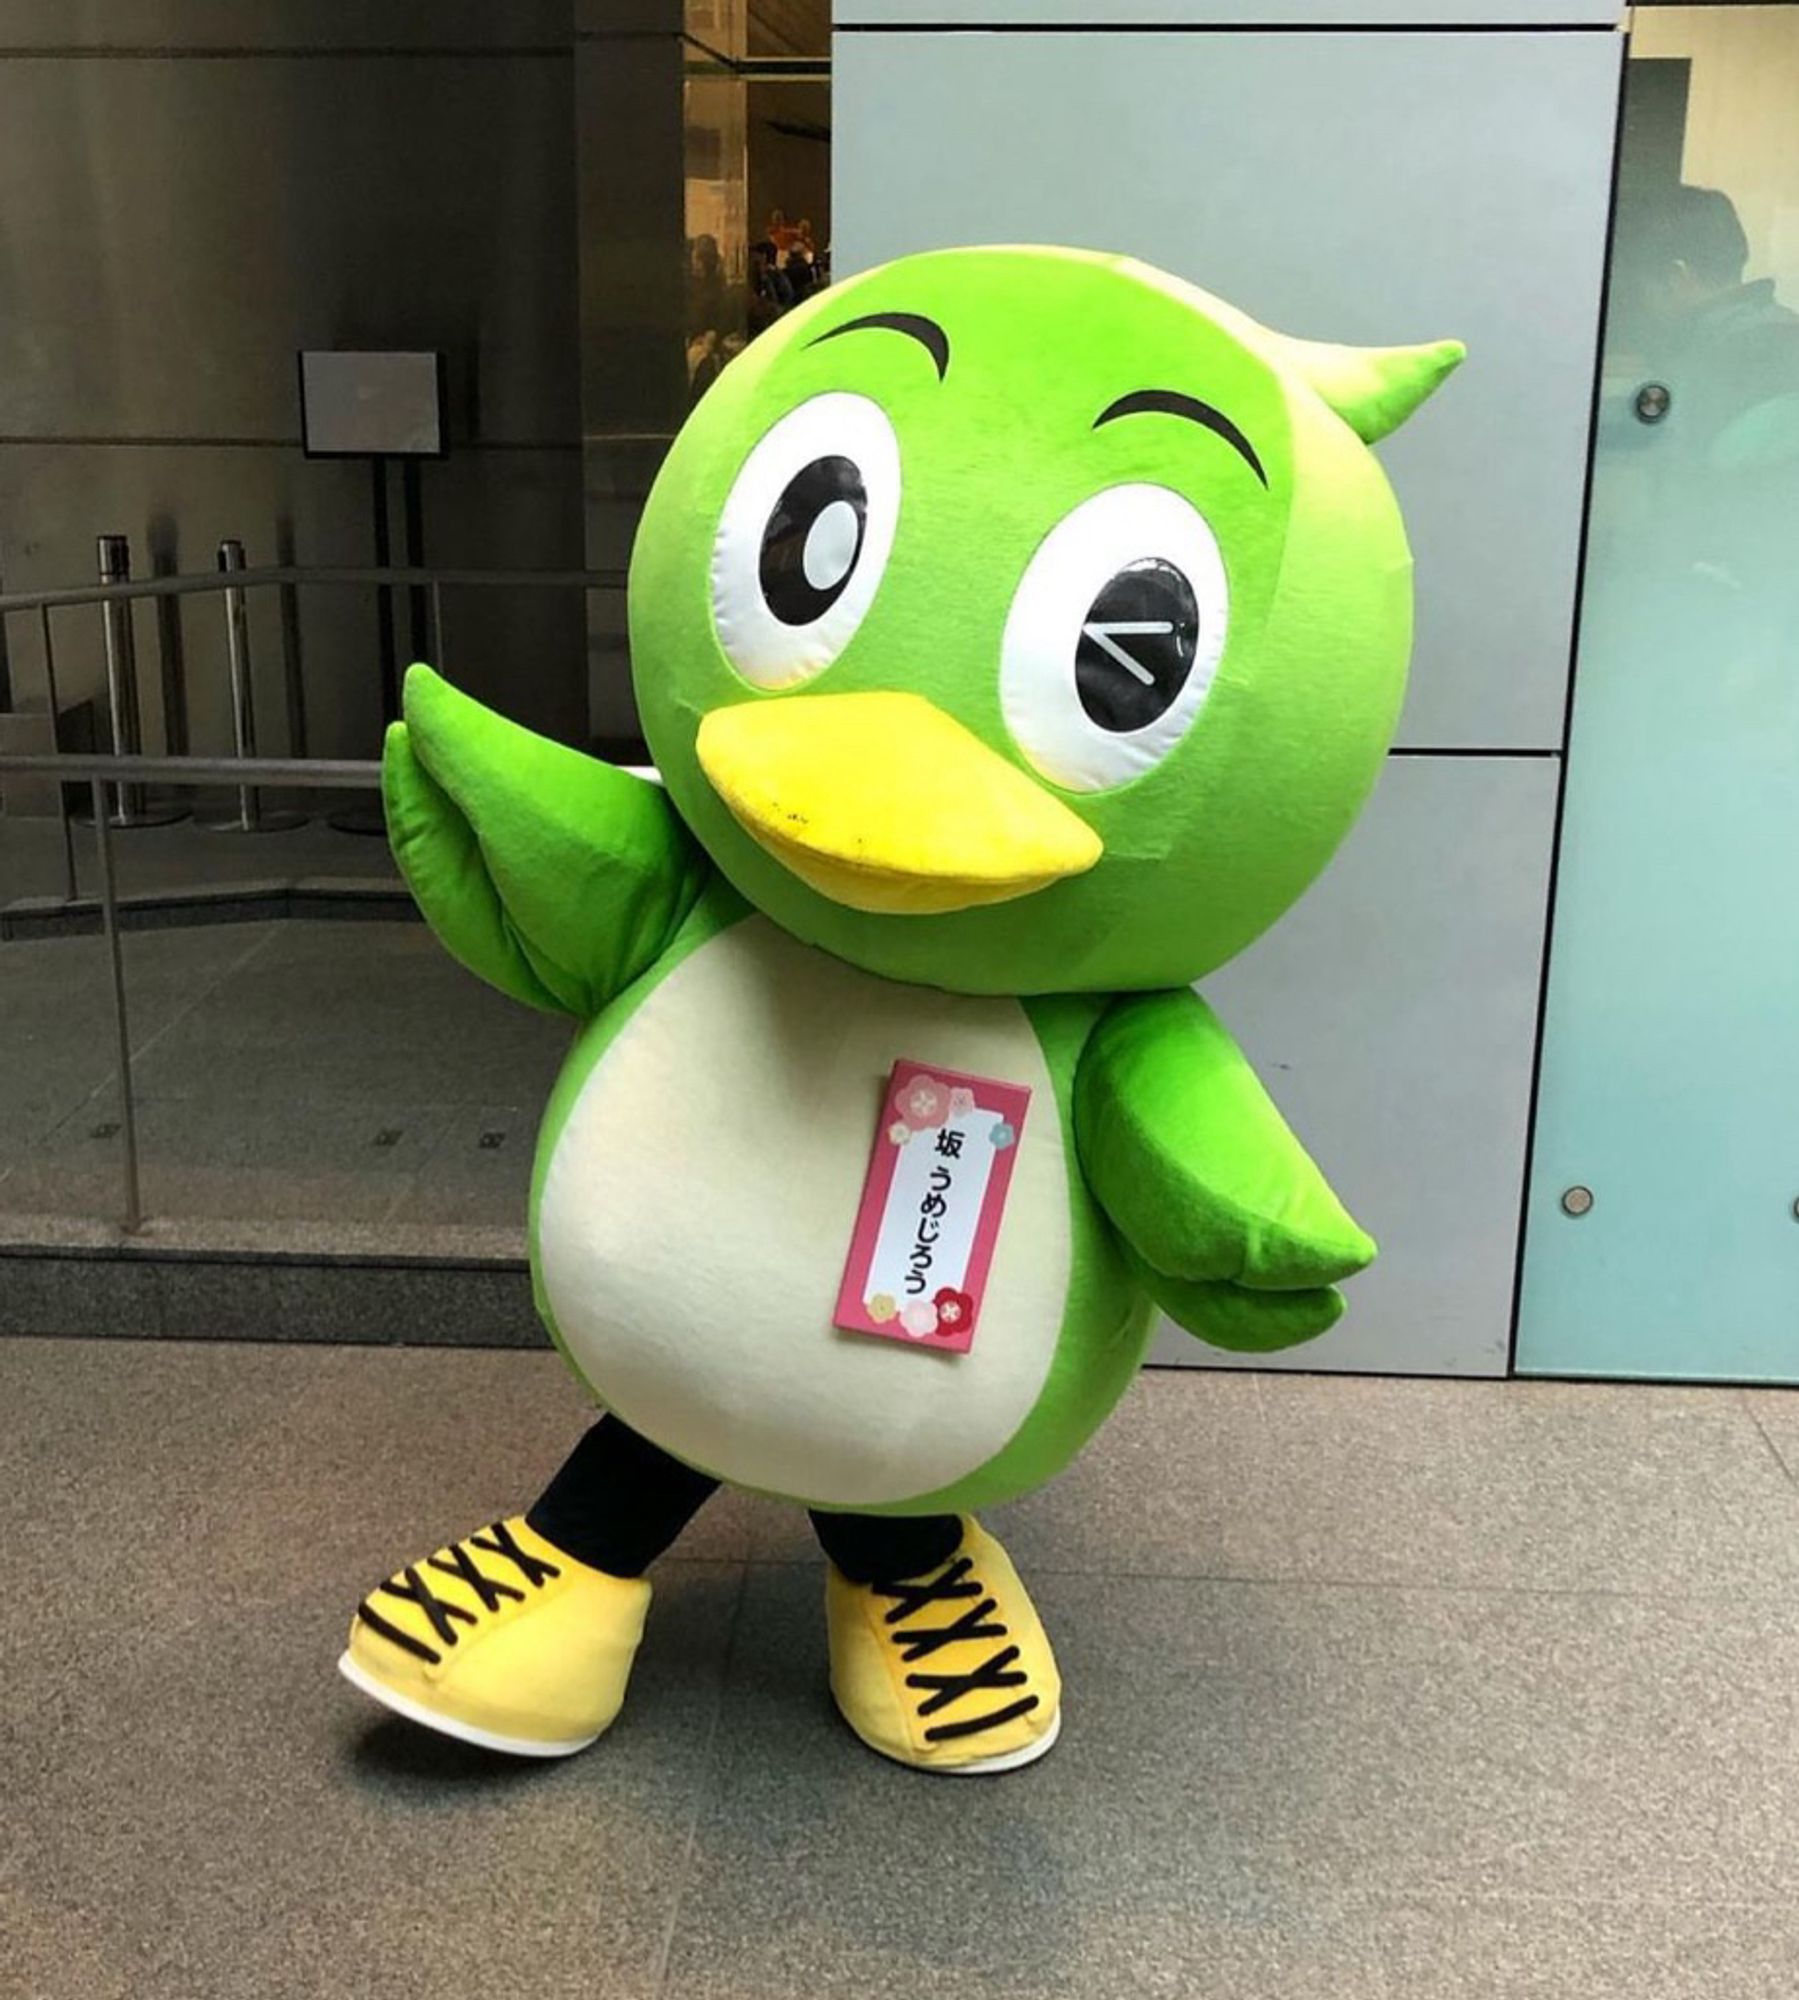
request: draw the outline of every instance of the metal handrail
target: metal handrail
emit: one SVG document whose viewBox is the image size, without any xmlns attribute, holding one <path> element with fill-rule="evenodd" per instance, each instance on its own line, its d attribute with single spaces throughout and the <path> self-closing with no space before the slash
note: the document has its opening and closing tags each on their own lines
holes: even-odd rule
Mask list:
<svg viewBox="0 0 1799 2000">
<path fill-rule="evenodd" d="M 112 988 L 115 1029 L 115 1065 L 121 1105 L 120 1134 L 125 1234 L 135 1233 L 143 1222 L 132 1064 L 113 850 L 113 824 L 106 806 L 106 787 L 121 781 L 150 781 L 178 785 L 204 785 L 222 781 L 253 784 L 277 783 L 298 789 L 379 790 L 382 768 L 379 761 L 276 758 L 161 757 L 71 753 L 67 754 L 0 754 L 0 774 L 47 776 L 89 783 L 99 876 L 99 899 Z M 656 781 L 653 766 L 624 766 L 637 775 Z"/>
<path fill-rule="evenodd" d="M 293 786 L 337 790 L 379 788 L 381 765 L 371 760 L 247 759 L 130 757 L 75 755 L 0 755 L 0 771 L 88 780 L 91 797 L 99 879 L 102 923 L 111 977 L 115 1032 L 115 1061 L 121 1108 L 120 1124 L 125 1234 L 137 1232 L 143 1220 L 130 1039 L 112 846 L 112 826 L 105 795 L 108 781 L 150 779 L 181 783 L 208 783 L 220 777 L 276 780 Z"/>
<path fill-rule="evenodd" d="M 381 768 L 379 760 L 124 756 L 72 753 L 0 754 L 0 775 L 60 776 L 68 780 L 149 781 L 180 785 L 287 783 L 301 788 L 360 789 L 379 788 Z"/>
<path fill-rule="evenodd" d="M 372 760 L 111 756 L 62 753 L 59 748 L 46 755 L 0 755 L 0 775 L 41 776 L 88 784 L 92 801 L 102 917 L 113 989 L 126 1234 L 143 1225 L 130 1045 L 107 788 L 132 784 L 231 785 L 246 803 L 261 784 L 276 783 L 299 789 L 379 790 L 381 766 Z M 125 580 L 61 589 L 0 593 L 0 617 L 35 611 L 40 621 L 45 687 L 54 746 L 60 718 L 52 613 L 60 609 L 225 593 L 265 587 L 356 586 L 428 588 L 433 657 L 441 664 L 443 644 L 442 590 L 446 587 L 623 590 L 627 579 L 623 570 L 446 569 L 396 565 L 308 567 L 277 565 L 253 569 L 232 565 L 213 572 Z M 69 897 L 77 895 L 74 844 L 64 785 L 57 784 L 57 800 Z M 242 804 L 242 823 L 248 830 L 253 817 L 249 803 Z"/>
<path fill-rule="evenodd" d="M 220 566 L 216 571 L 113 581 L 59 589 L 0 593 L 0 623 L 13 614 L 35 612 L 40 626 L 45 694 L 53 750 L 60 751 L 61 704 L 53 612 L 95 606 L 105 622 L 110 685 L 116 649 L 127 653 L 122 676 L 135 687 L 135 670 L 129 661 L 130 605 L 140 600 L 222 594 L 226 604 L 234 728 L 240 750 L 255 751 L 247 629 L 243 619 L 244 594 L 251 588 L 294 589 L 315 586 L 404 587 L 429 593 L 428 656 L 442 669 L 444 658 L 443 589 L 447 587 L 624 590 L 627 572 L 617 569 L 440 568 L 420 565 L 242 566 L 241 543 L 220 544 Z M 209 823 L 250 833 L 282 822 L 262 813 L 255 781 L 246 773 L 222 778 L 237 792 L 237 813 Z M 115 823 L 121 826 L 149 823 L 145 793 L 120 770 Z M 123 741 L 126 756 L 136 755 L 137 736 L 115 688 L 112 702 L 115 749 Z M 68 894 L 75 895 L 74 848 L 65 799 L 57 792 Z M 102 576 L 110 543 L 122 538 L 101 537 Z"/>
<path fill-rule="evenodd" d="M 459 569 L 358 566 L 303 567 L 287 565 L 133 579 L 118 583 L 0 594 L 0 614 L 150 598 L 208 594 L 227 589 L 264 586 L 347 585 L 421 585 L 539 588 L 624 589 L 627 572 L 616 570 Z"/>
</svg>

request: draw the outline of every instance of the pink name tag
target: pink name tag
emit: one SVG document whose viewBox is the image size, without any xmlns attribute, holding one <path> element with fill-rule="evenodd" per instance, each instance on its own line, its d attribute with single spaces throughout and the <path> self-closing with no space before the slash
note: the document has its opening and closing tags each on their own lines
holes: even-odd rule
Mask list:
<svg viewBox="0 0 1799 2000">
<path fill-rule="evenodd" d="M 901 1059 L 890 1075 L 834 1317 L 838 1327 L 956 1353 L 971 1348 L 1031 1093 L 1030 1088 Z"/>
</svg>

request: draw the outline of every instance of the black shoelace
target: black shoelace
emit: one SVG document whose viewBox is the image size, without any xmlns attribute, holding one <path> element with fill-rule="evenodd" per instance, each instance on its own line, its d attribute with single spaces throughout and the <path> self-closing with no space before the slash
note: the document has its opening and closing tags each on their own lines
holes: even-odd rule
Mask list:
<svg viewBox="0 0 1799 2000">
<path fill-rule="evenodd" d="M 1008 1639 L 1007 1626 L 992 1617 L 998 1604 L 970 1574 L 973 1559 L 961 1555 L 932 1579 L 870 1585 L 874 1595 L 897 1600 L 883 1622 L 897 1628 L 931 1604 L 978 1599 L 948 1624 L 893 1633 L 905 1663 L 926 1659 L 944 1646 L 968 1639 Z M 918 1707 L 921 1718 L 933 1715 L 981 1689 L 999 1691 L 1027 1684 L 1028 1675 L 1012 1666 L 1019 1656 L 1018 1646 L 1006 1644 L 969 1673 L 908 1673 L 905 1684 L 927 1694 Z M 926 1741 L 935 1742 L 977 1734 L 1028 1713 L 1040 1704 L 1034 1692 L 983 1714 L 935 1724 L 924 1731 Z"/>
<path fill-rule="evenodd" d="M 483 1534 L 477 1533 L 428 1558 L 426 1566 L 457 1579 L 470 1589 L 486 1613 L 496 1612 L 505 1601 L 523 1601 L 525 1590 L 488 1575 L 477 1567 L 471 1550 L 503 1558 L 513 1565 L 529 1588 L 535 1589 L 561 1573 L 556 1565 L 535 1557 L 520 1547 L 504 1522 L 495 1522 Z M 379 1592 L 419 1606 L 439 1641 L 448 1649 L 458 1644 L 457 1623 L 472 1626 L 479 1622 L 478 1615 L 461 1604 L 436 1596 L 415 1566 L 379 1585 Z M 382 1637 L 429 1664 L 440 1663 L 442 1654 L 381 1616 L 365 1598 L 358 1606 L 358 1616 Z"/>
</svg>

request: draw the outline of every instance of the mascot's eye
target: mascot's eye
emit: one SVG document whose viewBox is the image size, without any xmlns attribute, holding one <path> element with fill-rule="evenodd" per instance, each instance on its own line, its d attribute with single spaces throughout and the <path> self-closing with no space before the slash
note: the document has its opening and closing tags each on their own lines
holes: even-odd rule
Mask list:
<svg viewBox="0 0 1799 2000">
<path fill-rule="evenodd" d="M 773 690 L 792 685 L 822 671 L 843 651 L 872 603 L 890 552 L 898 516 L 900 475 L 897 439 L 883 410 L 867 397 L 834 391 L 811 399 L 783 417 L 752 448 L 727 497 L 714 546 L 711 575 L 714 624 L 722 647 L 737 670 L 755 685 Z"/>
<path fill-rule="evenodd" d="M 1075 654 L 1076 688 L 1082 708 L 1098 727 L 1118 734 L 1149 726 L 1177 700 L 1192 670 L 1200 618 L 1192 585 L 1180 569 L 1162 558 L 1146 558 L 1127 565 L 1109 580 L 1088 608 Z"/>
<path fill-rule="evenodd" d="M 822 616 L 839 597 L 853 573 L 865 539 L 868 497 L 860 471 L 853 461 L 840 455 L 813 460 L 791 481 L 776 504 L 763 535 L 759 573 L 764 600 L 777 619 L 789 626 L 805 626 Z"/>
<path fill-rule="evenodd" d="M 1051 782 L 1077 792 L 1110 789 L 1150 770 L 1175 747 L 1204 704 L 1225 642 L 1229 595 L 1222 557 L 1205 518 L 1184 497 L 1164 487 L 1130 484 L 1101 491 L 1062 519 L 1038 546 L 1014 596 L 1002 641 L 1001 701 L 1008 728 L 1029 761 Z"/>
</svg>

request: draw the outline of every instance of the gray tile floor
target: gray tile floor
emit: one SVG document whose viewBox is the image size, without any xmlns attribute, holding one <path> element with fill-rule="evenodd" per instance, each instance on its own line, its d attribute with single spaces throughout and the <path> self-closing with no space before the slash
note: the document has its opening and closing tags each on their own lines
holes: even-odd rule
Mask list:
<svg viewBox="0 0 1799 2000">
<path fill-rule="evenodd" d="M 118 889 L 122 895 L 275 879 L 287 881 L 323 877 L 398 880 L 384 838 L 340 831 L 319 814 L 315 794 L 307 821 L 297 828 L 248 836 L 211 831 L 189 820 L 115 833 L 113 847 Z M 68 885 L 61 827 L 54 819 L 0 816 L 0 902 L 63 896 Z M 97 857 L 92 825 L 76 824 L 73 841 L 78 893 L 98 894 Z M 344 810 L 372 803 L 373 794 L 337 794 L 337 802 Z"/>
<path fill-rule="evenodd" d="M 132 932 L 123 941 L 145 1201 L 152 1216 L 213 1223 L 223 1244 L 235 1225 L 310 1225 L 295 1247 L 320 1248 L 319 1226 L 385 1227 L 394 1246 L 457 1252 L 464 1232 L 479 1232 L 478 1255 L 521 1251 L 534 1130 L 569 1037 L 568 1023 L 515 1005 L 460 970 L 421 924 L 298 921 Z M 35 1218 L 116 1218 L 121 1187 L 110 990 L 99 937 L 0 942 L 0 1218 L 0 1233 L 14 1240 L 44 1240 Z"/>
<path fill-rule="evenodd" d="M 594 1752 L 560 1767 L 519 1769 L 430 1739 L 369 1709 L 330 1670 L 355 1593 L 395 1562 L 522 1501 L 578 1429 L 581 1404 L 550 1354 L 16 1341 L 0 1344 L 1 1792 L 1 1991 L 41 2000 L 233 1996 L 671 1996 L 671 2000 L 1180 1996 L 1308 2000 L 1791 2000 L 1799 1958 L 1799 1394 L 1159 1372 L 1145 1377 L 1083 1460 L 1056 1486 L 992 1517 L 1035 1585 L 1069 1679 L 1066 1732 L 1049 1761 L 1007 1780 L 951 1785 L 882 1765 L 835 1724 L 824 1689 L 817 1565 L 792 1511 L 731 1496 L 714 1502 L 659 1573 L 650 1633 L 625 1718 Z"/>
</svg>

